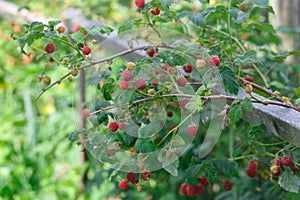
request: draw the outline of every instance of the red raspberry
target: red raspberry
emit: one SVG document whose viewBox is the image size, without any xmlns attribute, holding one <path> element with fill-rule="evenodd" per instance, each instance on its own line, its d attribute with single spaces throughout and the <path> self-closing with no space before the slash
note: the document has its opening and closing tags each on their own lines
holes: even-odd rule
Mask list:
<svg viewBox="0 0 300 200">
<path fill-rule="evenodd" d="M 167 71 L 168 70 L 170 66 L 168 64 L 164 64 L 162 67 L 163 70 Z"/>
<path fill-rule="evenodd" d="M 181 87 L 183 87 L 187 84 L 187 80 L 183 77 L 179 78 L 177 81 L 177 85 Z"/>
<path fill-rule="evenodd" d="M 48 44 L 47 44 L 45 48 L 45 51 L 48 53 L 53 53 L 55 50 L 55 45 L 52 43 Z"/>
<path fill-rule="evenodd" d="M 254 82 L 254 78 L 251 76 L 247 77 L 245 77 L 245 81 L 246 80 L 250 82 Z"/>
<path fill-rule="evenodd" d="M 215 56 L 210 57 L 209 59 L 209 63 L 214 66 L 219 66 L 220 65 L 220 61 L 219 57 L 215 55 Z"/>
<path fill-rule="evenodd" d="M 185 65 L 183 66 L 183 70 L 187 73 L 191 73 L 193 69 L 192 65 L 188 64 L 189 65 Z"/>
<path fill-rule="evenodd" d="M 228 180 L 224 182 L 223 181 L 222 185 L 224 189 L 225 190 L 229 191 L 230 189 L 231 191 L 233 183 Z"/>
<path fill-rule="evenodd" d="M 76 32 L 78 32 L 80 30 L 81 26 L 77 24 L 76 23 L 73 27 L 73 31 Z"/>
<path fill-rule="evenodd" d="M 179 100 L 179 105 L 183 108 L 185 108 L 185 105 L 189 103 L 189 99 L 187 98 L 182 99 L 180 102 Z"/>
<path fill-rule="evenodd" d="M 205 190 L 204 185 L 201 184 L 197 186 L 196 189 L 196 194 L 202 195 L 203 193 L 204 195 Z"/>
<path fill-rule="evenodd" d="M 207 177 L 201 177 L 198 179 L 203 186 L 208 186 L 209 185 L 209 181 L 208 181 Z"/>
<path fill-rule="evenodd" d="M 121 190 L 128 190 L 128 184 L 126 180 L 124 180 L 120 182 L 119 183 L 118 185 Z"/>
<path fill-rule="evenodd" d="M 256 175 L 256 170 L 254 169 L 247 169 L 246 171 L 247 175 L 251 178 L 254 178 Z"/>
<path fill-rule="evenodd" d="M 145 89 L 147 85 L 146 84 L 145 80 L 141 78 L 140 78 L 136 80 L 135 84 L 137 88 L 141 90 Z"/>
<path fill-rule="evenodd" d="M 158 84 L 158 79 L 156 79 L 152 81 L 152 86 L 157 86 Z"/>
<path fill-rule="evenodd" d="M 54 62 L 55 60 L 51 57 L 47 60 L 50 62 Z"/>
<path fill-rule="evenodd" d="M 182 183 L 180 189 L 180 190 L 182 194 L 186 194 L 187 192 L 187 186 L 189 186 L 185 183 Z"/>
<path fill-rule="evenodd" d="M 110 131 L 114 132 L 118 130 L 118 123 L 116 122 L 111 122 L 110 124 L 109 122 L 109 127 Z"/>
<path fill-rule="evenodd" d="M 128 82 L 124 80 L 121 80 L 119 83 L 119 88 L 122 90 L 127 90 L 128 88 Z"/>
<path fill-rule="evenodd" d="M 251 169 L 256 170 L 258 167 L 258 162 L 256 161 L 251 161 L 250 163 L 249 161 L 248 168 Z"/>
<path fill-rule="evenodd" d="M 142 8 L 145 4 L 145 0 L 135 0 L 135 4 L 138 8 Z"/>
<path fill-rule="evenodd" d="M 141 178 L 145 180 L 151 179 L 150 178 L 150 171 L 143 171 L 145 172 L 141 173 Z"/>
<path fill-rule="evenodd" d="M 280 159 L 274 158 L 272 161 L 273 166 L 274 165 L 281 166 L 281 164 Z"/>
<path fill-rule="evenodd" d="M 280 163 L 285 166 L 291 166 L 293 164 L 292 157 L 290 156 L 285 156 L 280 158 Z"/>
<path fill-rule="evenodd" d="M 156 9 L 150 11 L 152 15 L 159 15 L 161 11 L 160 8 L 156 8 Z"/>
<path fill-rule="evenodd" d="M 168 117 L 172 117 L 173 116 L 173 112 L 172 111 L 168 111 L 167 114 Z"/>
<path fill-rule="evenodd" d="M 82 53 L 85 55 L 89 55 L 91 53 L 91 49 L 90 48 L 86 46 L 86 48 L 85 46 L 82 50 Z"/>
<path fill-rule="evenodd" d="M 137 179 L 136 178 L 136 173 L 132 172 L 128 172 L 126 178 L 129 182 L 134 183 L 135 183 Z"/>
<path fill-rule="evenodd" d="M 132 78 L 132 72 L 131 72 L 127 70 L 123 71 L 125 72 L 122 72 L 122 79 L 126 81 L 130 81 Z"/>
<path fill-rule="evenodd" d="M 124 122 L 120 122 L 119 121 L 118 126 L 120 130 L 124 130 L 124 129 L 126 125 L 126 123 Z"/>
<path fill-rule="evenodd" d="M 157 51 L 153 48 L 148 48 L 146 51 L 147 55 L 150 57 L 154 57 L 154 56 L 156 52 Z"/>
<path fill-rule="evenodd" d="M 196 192 L 196 186 L 192 185 L 187 185 L 186 192 L 187 196 L 191 197 L 195 197 L 194 196 Z"/>
<path fill-rule="evenodd" d="M 198 130 L 197 126 L 193 125 L 188 127 L 188 132 L 190 136 L 196 136 L 198 131 Z"/>
</svg>

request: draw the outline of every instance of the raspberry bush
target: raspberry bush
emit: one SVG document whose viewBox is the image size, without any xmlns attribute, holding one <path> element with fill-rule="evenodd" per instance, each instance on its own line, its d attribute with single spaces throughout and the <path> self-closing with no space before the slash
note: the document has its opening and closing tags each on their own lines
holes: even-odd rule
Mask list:
<svg viewBox="0 0 300 200">
<path fill-rule="evenodd" d="M 278 54 L 269 50 L 271 45 L 279 43 L 275 30 L 271 25 L 261 20 L 263 14 L 274 11 L 268 5 L 257 1 L 231 1 L 214 5 L 205 1 L 198 1 L 201 6 L 186 2 L 134 0 L 131 9 L 138 17 L 118 27 L 118 36 L 130 35 L 128 42 L 137 41 L 140 45 L 124 51 L 110 54 L 101 50 L 93 37 L 97 34 L 110 34 L 114 31 L 110 26 L 98 25 L 87 28 L 75 24 L 72 32 L 66 33 L 66 27 L 62 27 L 59 21 L 50 21 L 47 25 L 36 21 L 23 27 L 27 30 L 14 35 L 20 46 L 21 53 L 36 52 L 36 59 L 44 59 L 52 63 L 65 68 L 65 74 L 57 80 L 51 80 L 46 69 L 37 77 L 47 85 L 37 96 L 37 99 L 54 86 L 68 80 L 76 79 L 78 73 L 87 72 L 89 76 L 87 82 L 95 89 L 86 103 L 88 112 L 84 112 L 84 117 L 89 121 L 88 128 L 71 132 L 70 139 L 75 140 L 110 172 L 108 177 L 114 181 L 118 192 L 129 191 L 123 195 L 130 198 L 130 191 L 136 191 L 146 194 L 153 195 L 154 199 L 162 197 L 164 191 L 170 190 L 175 191 L 170 198 L 184 197 L 223 198 L 268 198 L 290 196 L 284 192 L 298 193 L 300 184 L 299 173 L 299 148 L 278 139 L 266 132 L 257 124 L 250 124 L 241 119 L 244 113 L 251 112 L 253 103 L 270 104 L 287 107 L 300 111 L 292 102 L 296 97 L 289 98 L 281 95 L 278 91 L 269 90 L 271 77 L 267 77 L 271 63 L 283 63 L 284 58 L 297 52 Z M 138 60 L 126 60 L 122 57 L 134 52 L 141 52 Z M 239 90 L 243 90 L 249 95 L 242 99 L 231 95 L 237 95 Z M 267 99 L 257 99 L 252 92 L 261 93 Z M 227 94 L 215 93 L 220 86 Z M 261 49 L 262 44 L 269 48 Z"/>
</svg>

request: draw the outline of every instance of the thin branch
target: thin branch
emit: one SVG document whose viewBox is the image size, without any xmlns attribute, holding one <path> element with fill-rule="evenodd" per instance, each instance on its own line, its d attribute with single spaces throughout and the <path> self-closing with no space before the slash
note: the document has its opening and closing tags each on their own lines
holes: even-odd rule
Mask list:
<svg viewBox="0 0 300 200">
<path fill-rule="evenodd" d="M 155 47 L 163 48 L 167 48 L 169 49 L 173 47 L 169 46 L 163 44 L 161 45 L 147 45 L 130 49 L 116 54 L 106 58 L 93 62 L 88 63 L 83 65 L 76 69 L 78 69 L 79 70 L 87 68 L 95 65 L 98 64 L 106 62 L 109 62 L 118 57 L 120 57 L 138 50 L 141 50 L 151 48 L 157 48 Z M 42 91 L 34 98 L 37 100 L 39 99 L 42 94 L 57 84 L 60 84 L 64 79 L 68 77 L 71 73 L 70 72 L 68 73 L 59 79 L 48 86 L 42 89 Z"/>
<path fill-rule="evenodd" d="M 132 105 L 135 106 L 141 103 L 157 99 L 157 98 L 161 99 L 171 97 L 182 97 L 191 98 L 195 96 L 196 95 L 186 94 L 166 94 L 164 95 L 157 96 L 153 97 L 150 97 L 142 99 L 137 100 L 132 102 Z M 288 108 L 291 108 L 296 110 L 300 112 L 300 109 L 296 109 L 288 104 L 284 102 L 280 102 L 269 100 L 259 100 L 251 99 L 252 103 L 259 103 L 265 105 L 276 105 Z M 220 99 L 228 99 L 232 100 L 241 99 L 238 97 L 220 94 L 218 95 L 205 96 L 201 96 L 199 97 L 203 100 Z M 112 109 L 116 109 L 118 107 L 116 106 L 108 106 L 110 107 L 103 108 L 96 111 L 90 113 L 89 115 L 94 115 L 98 113 Z M 130 103 L 126 104 L 129 105 L 129 104 Z"/>
</svg>

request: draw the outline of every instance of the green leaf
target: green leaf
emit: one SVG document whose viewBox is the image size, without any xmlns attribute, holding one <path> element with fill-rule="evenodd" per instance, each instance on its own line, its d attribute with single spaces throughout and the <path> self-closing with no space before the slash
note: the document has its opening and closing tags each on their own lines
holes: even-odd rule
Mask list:
<svg viewBox="0 0 300 200">
<path fill-rule="evenodd" d="M 173 176 L 178 176 L 178 174 L 179 160 L 177 159 L 169 165 L 165 166 L 163 164 L 163 168 Z"/>
<path fill-rule="evenodd" d="M 253 1 L 253 3 L 258 5 L 261 6 L 268 6 L 268 0 L 251 0 L 252 3 Z"/>
<path fill-rule="evenodd" d="M 142 153 L 146 153 L 150 152 L 155 151 L 155 146 L 152 140 L 143 138 L 138 138 L 135 144 L 135 148 L 140 152 Z"/>
<path fill-rule="evenodd" d="M 216 11 L 216 7 L 210 7 L 212 8 L 207 8 L 207 9 L 200 13 L 191 14 L 189 17 L 189 18 L 194 24 L 203 28 L 204 28 L 206 24 L 206 20 L 208 16 Z"/>
<path fill-rule="evenodd" d="M 233 125 L 234 124 L 240 120 L 242 116 L 242 107 L 239 105 L 235 105 L 237 106 L 233 106 L 230 110 L 228 115 L 230 123 Z"/>
<path fill-rule="evenodd" d="M 69 138 L 70 142 L 71 141 L 79 140 L 78 139 L 79 134 L 86 134 L 87 132 L 87 130 L 85 129 L 81 129 L 74 131 L 70 134 L 68 138 Z"/>
<path fill-rule="evenodd" d="M 160 0 L 161 4 L 166 5 L 164 6 L 169 6 L 174 3 L 174 0 Z"/>
<path fill-rule="evenodd" d="M 279 177 L 278 184 L 284 189 L 289 192 L 298 193 L 299 193 L 300 181 L 300 179 L 297 174 L 293 174 L 293 172 L 289 169 L 287 167 Z"/>
<path fill-rule="evenodd" d="M 98 33 L 105 34 L 109 34 L 114 31 L 114 29 L 110 27 L 102 25 L 95 25 L 91 27 L 88 31 L 88 33 L 92 35 L 96 35 Z"/>
<path fill-rule="evenodd" d="M 248 27 L 254 27 L 261 31 L 265 33 L 274 33 L 272 34 L 276 33 L 276 32 L 271 24 L 265 23 L 252 23 L 248 25 L 250 26 Z"/>
<path fill-rule="evenodd" d="M 234 9 L 230 10 L 227 12 L 232 16 L 233 22 L 237 23 L 241 23 L 246 21 L 250 16 L 250 12 L 244 12 L 240 10 Z"/>
<path fill-rule="evenodd" d="M 139 129 L 139 137 L 144 137 L 142 138 L 149 137 L 150 137 L 156 134 L 161 128 L 160 129 L 160 124 L 162 120 L 163 119 L 158 118 L 156 119 L 149 124 L 148 124 L 144 126 Z"/>
<path fill-rule="evenodd" d="M 185 141 L 184 140 L 181 136 L 177 134 L 172 140 L 172 146 L 175 147 L 181 146 L 185 145 Z"/>
<path fill-rule="evenodd" d="M 253 108 L 252 103 L 250 98 L 245 98 L 247 99 L 243 99 L 241 102 L 241 105 L 244 110 L 249 111 L 251 112 Z"/>
<path fill-rule="evenodd" d="M 238 178 L 239 177 L 238 168 L 237 170 L 237 165 L 233 162 L 232 162 L 227 159 L 216 159 L 215 158 L 214 163 L 218 168 L 221 172 L 223 172 L 226 176 L 231 177 L 236 177 Z"/>
<path fill-rule="evenodd" d="M 187 177 L 195 177 L 199 172 L 202 167 L 202 164 L 196 164 L 198 165 L 194 165 L 185 170 L 185 175 L 186 173 Z"/>
<path fill-rule="evenodd" d="M 238 94 L 239 88 L 239 87 L 238 83 L 235 77 L 235 74 L 231 67 L 226 66 L 222 68 L 219 71 L 221 78 L 222 83 L 226 92 L 228 92 L 232 94 Z"/>
</svg>

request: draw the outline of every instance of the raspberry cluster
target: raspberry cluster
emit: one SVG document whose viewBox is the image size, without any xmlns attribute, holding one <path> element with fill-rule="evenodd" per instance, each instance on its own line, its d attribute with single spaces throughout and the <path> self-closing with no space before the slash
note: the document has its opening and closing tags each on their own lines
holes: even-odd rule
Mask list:
<svg viewBox="0 0 300 200">
<path fill-rule="evenodd" d="M 182 183 L 180 187 L 180 194 L 183 196 L 188 195 L 186 196 L 193 197 L 196 195 L 203 195 L 205 192 L 205 187 L 206 187 L 210 184 L 207 178 L 205 177 L 199 177 L 198 180 L 198 184 L 196 185 L 188 184 L 186 183 Z"/>
<path fill-rule="evenodd" d="M 139 174 L 139 178 L 138 178 L 138 175 L 136 173 L 132 172 L 128 172 L 126 176 L 125 180 L 120 181 L 118 185 L 121 190 L 128 190 L 129 186 L 128 187 L 128 183 L 132 183 L 134 186 L 135 184 L 138 191 L 142 191 L 143 189 L 143 185 L 138 183 L 140 182 L 139 179 L 140 178 L 141 179 L 145 180 L 149 180 L 151 175 L 150 171 L 147 170 Z"/>
</svg>

